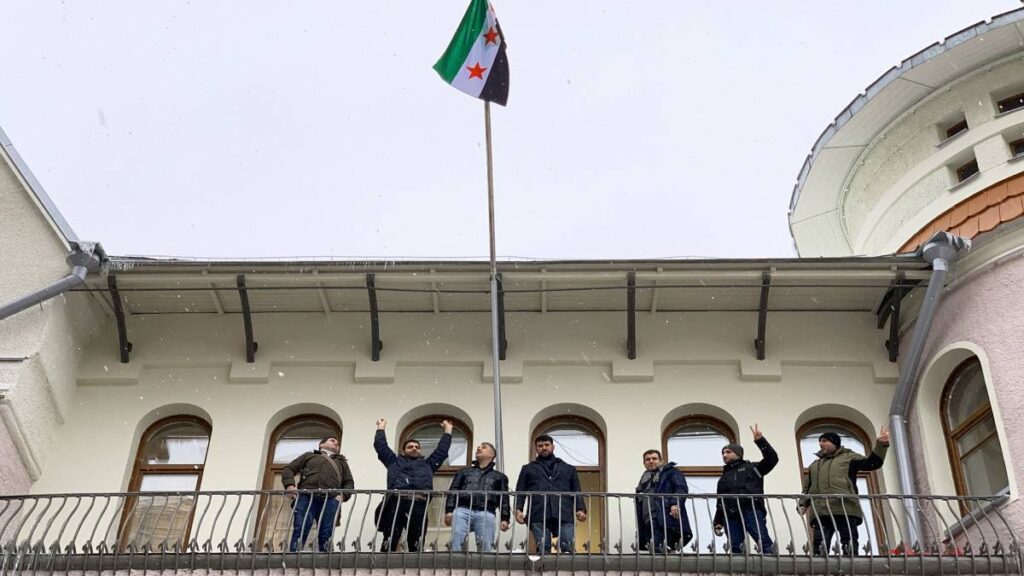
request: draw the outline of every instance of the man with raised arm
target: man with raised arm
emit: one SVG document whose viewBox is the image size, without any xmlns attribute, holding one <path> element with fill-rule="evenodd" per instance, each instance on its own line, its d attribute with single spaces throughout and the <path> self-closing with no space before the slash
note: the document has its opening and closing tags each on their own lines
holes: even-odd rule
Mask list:
<svg viewBox="0 0 1024 576">
<path fill-rule="evenodd" d="M 374 445 L 379 460 L 387 469 L 387 488 L 389 492 L 382 503 L 377 519 L 377 529 L 384 534 L 381 551 L 398 551 L 403 531 L 407 529 L 407 549 L 410 553 L 419 551 L 426 520 L 426 511 L 430 494 L 433 489 L 433 476 L 447 458 L 452 439 L 453 424 L 447 419 L 440 423 L 444 431 L 435 450 L 427 457 L 422 456 L 420 441 L 410 438 L 403 443 L 401 455 L 396 455 L 388 445 L 385 432 L 387 421 L 381 417 L 377 422 Z"/>
<path fill-rule="evenodd" d="M 810 511 L 810 524 L 813 532 L 814 554 L 826 556 L 833 536 L 838 532 L 843 555 L 858 555 L 859 526 L 863 523 L 863 513 L 857 494 L 857 473 L 875 470 L 883 466 L 890 440 L 889 427 L 882 426 L 872 453 L 868 457 L 841 446 L 841 438 L 836 432 L 825 432 L 819 438 L 820 451 L 816 455 L 819 459 L 812 463 L 804 480 L 803 493 L 809 496 L 841 494 L 850 496 L 804 498 L 799 505 L 800 514 Z"/>
<path fill-rule="evenodd" d="M 740 553 L 747 533 L 757 542 L 762 554 L 774 554 L 774 544 L 770 536 L 766 519 L 766 507 L 764 499 L 764 476 L 771 472 L 778 463 L 778 455 L 761 433 L 757 423 L 750 428 L 755 442 L 763 458 L 756 463 L 743 459 L 744 449 L 738 444 L 729 444 L 722 448 L 723 468 L 717 484 L 717 494 L 733 496 L 718 499 L 713 523 L 716 534 L 721 535 L 727 527 L 730 547 L 733 553 Z"/>
</svg>

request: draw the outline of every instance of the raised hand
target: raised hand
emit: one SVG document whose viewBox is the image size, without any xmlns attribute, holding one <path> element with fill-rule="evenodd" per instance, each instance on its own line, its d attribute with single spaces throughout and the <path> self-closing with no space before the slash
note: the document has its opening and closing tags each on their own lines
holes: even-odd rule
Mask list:
<svg viewBox="0 0 1024 576">
<path fill-rule="evenodd" d="M 384 430 L 386 426 L 387 422 L 385 418 L 379 418 L 376 422 L 377 429 L 380 430 Z"/>
<path fill-rule="evenodd" d="M 452 422 L 446 419 L 441 422 L 442 429 L 443 428 L 444 429 L 444 433 L 451 434 L 453 430 L 453 426 Z"/>
<path fill-rule="evenodd" d="M 755 441 L 759 440 L 764 437 L 757 423 L 755 423 L 750 429 L 753 435 Z"/>
<path fill-rule="evenodd" d="M 890 441 L 890 430 L 888 426 L 884 425 L 881 428 L 881 429 L 877 439 L 879 443 L 888 445 Z"/>
</svg>

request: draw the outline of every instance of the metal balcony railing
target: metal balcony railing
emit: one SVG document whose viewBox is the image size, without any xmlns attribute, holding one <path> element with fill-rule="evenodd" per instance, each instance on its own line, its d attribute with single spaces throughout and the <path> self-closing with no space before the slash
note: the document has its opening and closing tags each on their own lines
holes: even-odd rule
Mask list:
<svg viewBox="0 0 1024 576">
<path fill-rule="evenodd" d="M 399 492 L 358 490 L 350 491 L 317 491 L 161 492 L 0 496 L 0 574 L 100 570 L 257 570 L 305 567 L 432 570 L 654 572 L 810 574 L 1022 574 L 1022 557 L 1017 535 L 1023 527 L 1010 525 L 1000 511 L 1001 499 L 934 496 L 808 496 L 798 495 L 741 496 L 590 493 Z M 496 527 L 489 545 L 471 533 L 457 552 L 444 517 L 446 501 L 458 508 L 495 510 L 497 526 L 506 507 L 512 516 L 507 532 Z M 529 528 L 541 518 L 560 527 L 574 526 L 574 540 L 563 531 L 548 550 L 538 549 Z M 916 506 L 923 525 L 915 527 L 921 541 L 907 542 L 904 506 Z M 719 505 L 733 512 L 726 514 L 723 529 L 717 533 L 712 521 Z M 516 507 L 533 512 L 524 525 L 514 521 Z M 304 539 L 295 530 L 304 525 L 311 525 Z M 576 518 L 576 509 L 588 511 L 585 520 Z M 401 514 L 418 507 L 424 514 Z M 339 505 L 322 505 L 335 498 Z"/>
</svg>

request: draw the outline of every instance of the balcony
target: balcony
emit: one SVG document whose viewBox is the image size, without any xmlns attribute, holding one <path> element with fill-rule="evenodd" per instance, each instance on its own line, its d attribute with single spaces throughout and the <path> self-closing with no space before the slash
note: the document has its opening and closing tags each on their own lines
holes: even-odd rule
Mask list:
<svg viewBox="0 0 1024 576">
<path fill-rule="evenodd" d="M 732 544 L 728 531 L 716 535 L 710 523 L 720 498 L 704 494 L 687 495 L 682 503 L 693 537 L 681 545 L 642 536 L 657 524 L 680 528 L 683 521 L 668 512 L 676 497 L 605 493 L 581 493 L 574 496 L 589 513 L 585 521 L 577 521 L 573 553 L 536 552 L 527 526 L 512 521 L 507 532 L 495 531 L 494 552 L 479 553 L 472 533 L 464 545 L 470 552 L 451 551 L 451 529 L 443 524 L 445 498 L 471 508 L 484 501 L 484 493 L 419 493 L 358 490 L 298 492 L 305 498 L 347 497 L 334 518 L 305 516 L 315 524 L 305 545 L 291 551 L 294 494 L 281 491 L 114 493 L 0 496 L 0 574 L 149 570 L 188 572 L 195 570 L 281 570 L 293 568 L 359 569 L 388 574 L 393 571 L 540 572 L 632 572 L 811 574 L 1022 574 L 1022 552 L 1014 529 L 1000 513 L 1001 499 L 934 496 L 816 496 L 809 502 L 804 495 L 725 496 L 722 501 L 739 508 L 764 505 L 766 535 L 755 525 L 748 530 L 754 534 Z M 376 526 L 400 525 L 398 516 L 375 519 L 375 512 L 385 499 L 413 498 L 426 502 L 421 549 L 412 553 L 405 542 L 390 552 Z M 844 552 L 837 538 L 815 547 L 815 526 L 845 524 L 859 533 L 857 550 Z M 510 502 L 529 508 L 528 497 L 534 498 L 545 515 L 563 497 L 574 505 L 572 494 L 503 494 L 503 506 Z M 318 549 L 316 534 L 320 521 L 336 525 L 323 550 Z M 860 507 L 861 525 L 838 513 Z M 908 530 L 905 507 L 914 510 L 916 530 Z M 638 512 L 645 504 L 651 512 L 640 523 Z M 772 549 L 765 551 L 757 542 L 771 541 Z M 802 515 L 798 510 L 799 503 L 810 504 Z"/>
</svg>

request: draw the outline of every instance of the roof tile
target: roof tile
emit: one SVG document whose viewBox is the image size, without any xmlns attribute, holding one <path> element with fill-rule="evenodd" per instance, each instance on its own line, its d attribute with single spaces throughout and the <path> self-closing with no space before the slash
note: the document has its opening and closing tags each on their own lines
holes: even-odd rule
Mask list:
<svg viewBox="0 0 1024 576">
<path fill-rule="evenodd" d="M 959 229 L 960 231 L 958 235 L 968 238 L 972 238 L 979 233 L 979 224 L 978 217 L 973 216 L 962 224 Z"/>
<path fill-rule="evenodd" d="M 991 206 L 980 214 L 978 218 L 979 233 L 991 230 L 1001 223 L 1000 216 L 1000 210 L 998 206 Z"/>
<path fill-rule="evenodd" d="M 1005 200 L 1009 195 L 1009 188 L 1007 182 L 1003 182 L 991 188 L 989 191 L 991 198 L 990 206 L 994 206 L 999 204 Z"/>
<path fill-rule="evenodd" d="M 1010 197 L 1000 205 L 1000 219 L 1004 222 L 1012 220 L 1021 216 L 1024 212 L 1024 202 L 1020 196 Z"/>
<path fill-rule="evenodd" d="M 1007 182 L 1008 194 L 1010 196 L 1018 196 L 1024 194 L 1024 176 L 1019 176 L 1013 179 L 1012 179 Z"/>
<path fill-rule="evenodd" d="M 980 193 L 968 198 L 967 203 L 968 211 L 969 215 L 974 216 L 982 212 L 989 205 L 986 193 Z"/>
</svg>

